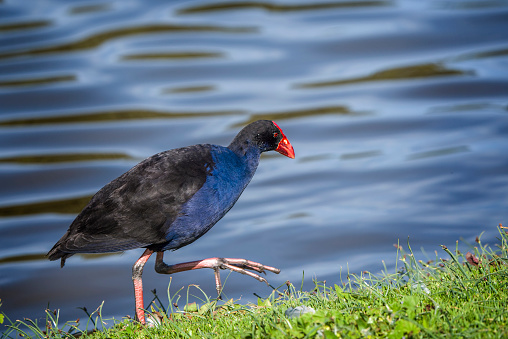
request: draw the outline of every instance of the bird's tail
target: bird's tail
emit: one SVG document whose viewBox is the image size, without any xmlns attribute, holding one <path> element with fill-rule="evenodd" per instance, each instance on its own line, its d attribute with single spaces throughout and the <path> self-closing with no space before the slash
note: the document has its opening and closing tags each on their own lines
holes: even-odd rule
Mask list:
<svg viewBox="0 0 508 339">
<path fill-rule="evenodd" d="M 72 253 L 65 252 L 60 249 L 60 246 L 63 238 L 65 238 L 65 236 L 60 239 L 46 255 L 50 261 L 54 261 L 58 259 L 61 259 L 61 267 L 64 267 L 66 259 L 74 254 Z"/>
<path fill-rule="evenodd" d="M 61 259 L 61 267 L 64 267 L 66 259 L 71 256 L 73 255 L 73 253 L 69 253 L 63 252 L 57 249 L 52 249 L 47 255 L 49 260 L 53 261 L 59 259 Z"/>
</svg>

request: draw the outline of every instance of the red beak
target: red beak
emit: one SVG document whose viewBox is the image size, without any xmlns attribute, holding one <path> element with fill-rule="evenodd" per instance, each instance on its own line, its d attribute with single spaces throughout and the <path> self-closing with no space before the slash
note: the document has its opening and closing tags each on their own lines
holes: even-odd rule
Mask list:
<svg viewBox="0 0 508 339">
<path fill-rule="evenodd" d="M 277 147 L 275 150 L 281 154 L 293 159 L 295 158 L 295 153 L 293 147 L 278 125 L 274 122 L 272 121 L 277 128 L 279 129 L 281 134 L 282 134 L 282 138 Z"/>
</svg>

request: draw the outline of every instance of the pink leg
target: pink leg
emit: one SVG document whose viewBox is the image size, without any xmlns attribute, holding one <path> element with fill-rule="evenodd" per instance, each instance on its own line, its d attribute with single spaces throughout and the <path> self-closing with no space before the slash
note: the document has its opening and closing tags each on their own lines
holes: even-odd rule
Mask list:
<svg viewBox="0 0 508 339">
<path fill-rule="evenodd" d="M 147 261 L 153 253 L 153 251 L 146 249 L 139 259 L 134 263 L 132 270 L 132 277 L 134 285 L 136 316 L 137 320 L 144 324 L 145 324 L 144 309 L 143 291 L 142 280 L 143 267 Z"/>
<path fill-rule="evenodd" d="M 221 293 L 222 287 L 220 276 L 219 269 L 228 269 L 249 276 L 267 284 L 268 285 L 267 280 L 257 274 L 245 270 L 250 270 L 265 274 L 265 270 L 278 274 L 280 270 L 273 267 L 263 265 L 259 263 L 243 259 L 227 258 L 212 258 L 196 261 L 172 265 L 168 265 L 163 262 L 163 252 L 157 252 L 155 268 L 157 273 L 166 274 L 171 274 L 191 270 L 205 268 L 210 268 L 214 270 L 215 276 L 216 286 L 219 298 Z"/>
</svg>

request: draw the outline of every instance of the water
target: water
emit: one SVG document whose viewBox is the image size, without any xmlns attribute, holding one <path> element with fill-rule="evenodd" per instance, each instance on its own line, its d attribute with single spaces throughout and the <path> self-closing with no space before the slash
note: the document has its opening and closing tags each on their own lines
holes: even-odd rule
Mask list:
<svg viewBox="0 0 508 339">
<path fill-rule="evenodd" d="M 275 287 L 289 280 L 298 285 L 305 271 L 305 286 L 310 289 L 312 277 L 340 284 L 340 271 L 380 271 L 383 259 L 391 271 L 396 263 L 393 243 L 410 241 L 414 250 L 422 247 L 433 258 L 441 243 L 452 248 L 460 237 L 471 243 L 483 231 L 483 242 L 496 243 L 496 224 L 507 222 L 508 162 L 508 1 L 280 1 L 276 2 L 134 1 L 14 1 L 0 2 L 0 286 L 1 310 L 13 319 L 42 317 L 44 308 L 60 309 L 63 321 L 85 317 L 79 306 L 94 310 L 104 300 L 104 317 L 133 315 L 131 267 L 143 249 L 117 254 L 71 257 L 64 269 L 43 257 L 97 190 L 144 158 L 163 150 L 202 142 L 227 145 L 241 127 L 251 121 L 263 118 L 277 120 L 296 150 L 295 161 L 274 153 L 264 155 L 256 176 L 234 208 L 210 232 L 196 242 L 164 257 L 169 264 L 216 256 L 246 258 L 283 269 L 281 275 L 266 275 Z M 265 296 L 271 292 L 265 285 L 239 274 L 230 274 L 225 285 L 225 295 L 245 302 L 255 300 L 253 293 Z M 195 283 L 211 296 L 215 294 L 212 270 L 174 274 L 170 292 Z M 154 273 L 152 258 L 144 273 L 146 300 L 155 287 L 164 302 L 169 277 Z"/>
</svg>

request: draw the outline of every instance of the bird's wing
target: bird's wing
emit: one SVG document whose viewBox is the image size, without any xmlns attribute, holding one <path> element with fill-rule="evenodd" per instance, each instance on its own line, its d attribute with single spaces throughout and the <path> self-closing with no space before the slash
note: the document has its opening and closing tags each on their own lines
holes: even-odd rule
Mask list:
<svg viewBox="0 0 508 339">
<path fill-rule="evenodd" d="M 163 152 L 146 159 L 102 188 L 91 200 L 70 226 L 68 231 L 55 246 L 61 251 L 68 253 L 95 253 L 127 250 L 165 242 L 168 228 L 179 215 L 182 207 L 203 185 L 215 165 L 210 152 L 210 145 L 196 145 Z"/>
</svg>

